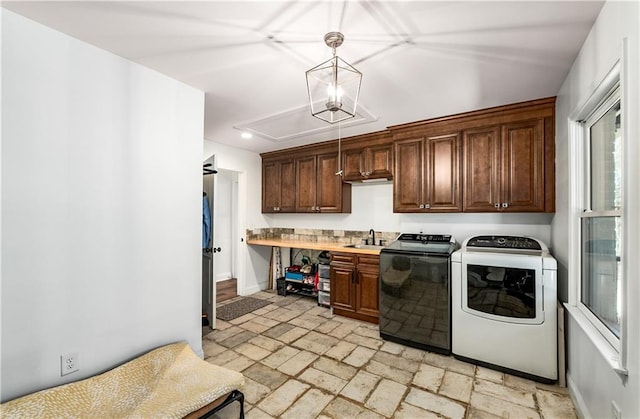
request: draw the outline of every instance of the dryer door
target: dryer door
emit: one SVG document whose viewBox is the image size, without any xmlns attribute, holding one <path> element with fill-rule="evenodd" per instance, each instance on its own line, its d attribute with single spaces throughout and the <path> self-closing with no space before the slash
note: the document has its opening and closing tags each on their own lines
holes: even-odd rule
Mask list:
<svg viewBox="0 0 640 419">
<path fill-rule="evenodd" d="M 511 254 L 502 254 L 487 252 L 465 252 L 462 257 L 462 282 L 461 286 L 462 310 L 470 314 L 498 321 L 522 324 L 542 324 L 544 320 L 544 299 L 542 275 L 542 257 L 538 256 Z"/>
</svg>

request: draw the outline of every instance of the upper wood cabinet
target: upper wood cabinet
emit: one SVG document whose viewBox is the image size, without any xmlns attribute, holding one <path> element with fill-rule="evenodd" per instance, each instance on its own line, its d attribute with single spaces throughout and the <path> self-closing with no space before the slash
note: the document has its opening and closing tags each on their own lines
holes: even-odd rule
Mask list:
<svg viewBox="0 0 640 419">
<path fill-rule="evenodd" d="M 269 160 L 263 161 L 262 174 L 262 213 L 295 212 L 295 207 L 296 186 L 295 183 L 295 164 L 293 158 L 285 159 Z"/>
<path fill-rule="evenodd" d="M 555 97 L 525 102 L 392 127 L 395 146 L 394 193 L 394 212 L 496 212 L 555 212 Z"/>
<path fill-rule="evenodd" d="M 531 120 L 508 123 L 489 127 L 465 130 L 463 134 L 464 138 L 464 212 L 493 212 L 497 211 L 514 212 L 545 212 L 545 150 L 544 117 Z"/>
<path fill-rule="evenodd" d="M 370 179 L 390 179 L 393 175 L 393 147 L 391 143 L 383 144 L 361 148 L 346 150 L 342 152 L 343 162 L 343 179 L 346 181 L 358 181 Z"/>
<path fill-rule="evenodd" d="M 460 136 L 458 132 L 426 135 L 395 142 L 394 212 L 458 212 L 462 210 L 461 201 L 461 191 L 459 186 L 460 170 Z"/>
<path fill-rule="evenodd" d="M 350 185 L 343 183 L 341 177 L 335 174 L 338 170 L 338 153 L 326 153 L 302 157 L 295 159 L 297 190 L 295 208 L 296 212 L 331 212 L 338 213 L 351 211 L 351 192 Z"/>
<path fill-rule="evenodd" d="M 342 139 L 340 154 L 337 140 L 263 154 L 263 212 L 351 212 L 351 183 L 370 179 L 393 178 L 394 212 L 407 213 L 451 212 L 555 212 L 555 97 L 507 105 L 390 127 L 386 130 Z M 343 177 L 334 175 L 341 168 Z"/>
</svg>

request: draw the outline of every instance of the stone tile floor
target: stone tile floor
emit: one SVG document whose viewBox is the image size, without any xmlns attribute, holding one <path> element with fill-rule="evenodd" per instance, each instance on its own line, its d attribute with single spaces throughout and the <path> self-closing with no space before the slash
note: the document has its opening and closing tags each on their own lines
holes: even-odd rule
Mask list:
<svg viewBox="0 0 640 419">
<path fill-rule="evenodd" d="M 542 384 L 463 362 L 451 357 L 411 348 L 380 339 L 377 325 L 332 315 L 328 308 L 318 306 L 312 298 L 293 296 L 281 297 L 267 290 L 250 296 L 271 301 L 269 305 L 229 322 L 217 320 L 217 329 L 203 328 L 203 347 L 206 361 L 242 372 L 245 377 L 245 414 L 248 419 L 273 418 L 440 418 L 576 418 L 576 414 L 566 388 Z M 218 419 L 238 418 L 238 404 L 234 403 L 217 414 Z"/>
</svg>

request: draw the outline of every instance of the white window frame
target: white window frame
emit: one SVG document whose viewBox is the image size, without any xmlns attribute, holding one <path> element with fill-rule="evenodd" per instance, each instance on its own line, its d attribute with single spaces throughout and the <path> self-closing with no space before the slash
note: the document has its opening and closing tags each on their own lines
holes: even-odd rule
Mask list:
<svg viewBox="0 0 640 419">
<path fill-rule="evenodd" d="M 619 84 L 616 85 L 603 101 L 599 102 L 594 110 L 585 120 L 580 122 L 582 129 L 581 145 L 582 149 L 583 172 L 581 180 L 577 181 L 581 183 L 583 193 L 581 205 L 582 210 L 590 206 L 591 197 L 590 194 L 590 188 L 587 184 L 591 179 L 590 157 L 591 153 L 590 146 L 590 128 L 617 103 L 621 100 L 621 90 Z M 580 250 L 581 258 L 579 268 L 580 275 L 577 284 L 578 288 L 577 295 L 577 307 L 588 319 L 598 331 L 618 353 L 620 350 L 620 340 L 582 301 L 582 257 L 584 256 Z M 609 216 L 620 217 L 623 224 L 622 213 L 624 198 L 620 208 L 616 210 L 582 212 L 579 216 L 579 220 L 580 226 L 578 227 L 579 243 L 582 243 L 582 221 L 586 218 L 596 218 Z M 624 242 L 624 226 L 621 232 L 621 241 Z M 624 130 L 622 130 L 623 139 L 622 144 L 623 154 L 624 152 Z M 619 286 L 621 287 L 624 280 L 624 276 Z M 624 184 L 624 177 L 622 181 Z"/>
<path fill-rule="evenodd" d="M 582 267 L 581 252 L 581 226 L 585 200 L 586 158 L 588 150 L 585 146 L 585 127 L 583 121 L 593 114 L 595 110 L 599 109 L 615 88 L 619 85 L 623 135 L 627 132 L 629 113 L 626 104 L 626 90 L 629 74 L 626 68 L 628 64 L 624 58 L 628 56 L 628 46 L 626 40 L 623 44 L 622 60 L 617 62 L 596 87 L 589 98 L 571 114 L 568 121 L 569 135 L 569 201 L 570 205 L 569 224 L 569 296 L 565 307 L 602 355 L 612 369 L 624 381 L 628 375 L 627 364 L 627 300 L 625 296 L 627 290 L 628 266 L 627 258 L 629 245 L 626 241 L 624 225 L 626 221 L 624 203 L 628 191 L 625 185 L 626 171 L 623 170 L 622 189 L 623 206 L 622 215 L 623 228 L 621 234 L 622 279 L 620 286 L 622 290 L 620 333 L 619 340 L 581 301 L 581 271 Z M 626 145 L 623 140 L 622 151 L 624 166 Z"/>
</svg>

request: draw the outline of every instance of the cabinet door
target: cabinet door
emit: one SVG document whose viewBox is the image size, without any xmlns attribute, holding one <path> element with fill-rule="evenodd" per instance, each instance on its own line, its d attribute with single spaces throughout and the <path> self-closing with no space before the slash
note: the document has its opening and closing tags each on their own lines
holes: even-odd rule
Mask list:
<svg viewBox="0 0 640 419">
<path fill-rule="evenodd" d="M 463 147 L 464 151 L 463 166 L 464 199 L 463 210 L 469 212 L 479 212 L 496 211 L 501 202 L 499 176 L 501 162 L 500 143 L 500 132 L 498 126 L 488 127 L 464 131 L 463 138 Z"/>
<path fill-rule="evenodd" d="M 462 212 L 461 189 L 459 184 L 460 172 L 460 136 L 458 132 L 444 135 L 429 137 L 425 140 L 425 182 L 424 203 L 428 211 L 439 212 Z"/>
<path fill-rule="evenodd" d="M 269 162 L 263 162 L 262 173 L 262 213 L 269 213 L 278 212 L 278 209 L 281 205 L 281 178 L 280 161 L 273 161 Z"/>
<path fill-rule="evenodd" d="M 320 212 L 342 212 L 342 178 L 335 173 L 338 171 L 338 154 L 336 153 L 317 155 L 317 181 L 316 204 Z"/>
<path fill-rule="evenodd" d="M 370 179 L 383 178 L 391 178 L 393 175 L 393 149 L 392 144 L 386 144 L 382 145 L 369 147 L 365 149 L 365 157 L 366 167 L 365 171 L 369 174 L 366 177 Z"/>
<path fill-rule="evenodd" d="M 293 159 L 281 161 L 280 166 L 280 176 L 281 180 L 280 183 L 281 187 L 280 208 L 278 212 L 295 212 L 296 208 L 296 193 L 297 195 L 295 176 L 295 164 Z"/>
<path fill-rule="evenodd" d="M 502 210 L 523 212 L 530 211 L 544 211 L 544 193 L 545 189 L 544 180 L 544 123 L 543 118 L 529 121 L 508 124 L 502 125 L 502 146 L 503 152 L 502 163 Z"/>
<path fill-rule="evenodd" d="M 394 198 L 394 212 L 423 212 L 419 205 L 423 204 L 423 138 L 416 138 L 407 140 L 399 141 L 394 144 L 394 178 L 393 182 Z"/>
<path fill-rule="evenodd" d="M 342 152 L 343 170 L 343 179 L 350 181 L 356 181 L 364 179 L 361 173 L 365 171 L 365 149 L 357 149 L 355 150 L 348 150 Z"/>
<path fill-rule="evenodd" d="M 296 204 L 295 205 L 297 212 L 315 212 L 316 204 L 316 156 L 309 156 L 296 159 L 296 174 L 295 178 L 297 182 Z"/>
<path fill-rule="evenodd" d="M 378 323 L 379 292 L 379 269 L 378 265 L 363 265 L 359 264 L 357 268 L 356 290 L 355 297 L 355 310 L 359 315 L 370 317 L 366 320 Z"/>
<path fill-rule="evenodd" d="M 331 289 L 330 294 L 331 307 L 334 309 L 347 311 L 351 312 L 355 312 L 354 299 L 355 285 L 354 280 L 355 266 L 350 264 L 343 264 L 331 263 L 330 268 Z"/>
</svg>

